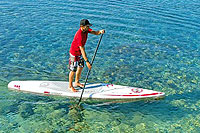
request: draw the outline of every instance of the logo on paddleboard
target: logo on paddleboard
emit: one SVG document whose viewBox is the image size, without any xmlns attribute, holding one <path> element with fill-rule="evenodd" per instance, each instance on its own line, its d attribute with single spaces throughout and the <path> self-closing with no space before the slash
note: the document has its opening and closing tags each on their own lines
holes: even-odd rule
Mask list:
<svg viewBox="0 0 200 133">
<path fill-rule="evenodd" d="M 105 86 L 109 87 L 113 87 L 115 85 L 111 84 L 108 84 Z"/>
<path fill-rule="evenodd" d="M 44 82 L 40 84 L 40 87 L 45 87 L 49 86 L 49 83 L 45 82 Z"/>
<path fill-rule="evenodd" d="M 139 93 L 143 92 L 143 89 L 139 88 L 134 88 L 130 90 L 135 93 Z"/>
<path fill-rule="evenodd" d="M 15 88 L 20 89 L 20 85 L 14 85 Z"/>
</svg>

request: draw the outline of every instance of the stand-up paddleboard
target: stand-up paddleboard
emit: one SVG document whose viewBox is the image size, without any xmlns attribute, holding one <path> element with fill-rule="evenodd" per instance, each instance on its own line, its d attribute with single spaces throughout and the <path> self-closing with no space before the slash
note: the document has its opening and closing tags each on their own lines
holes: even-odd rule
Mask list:
<svg viewBox="0 0 200 133">
<path fill-rule="evenodd" d="M 100 99 L 119 100 L 128 100 L 126 101 L 148 98 L 160 98 L 164 97 L 165 93 L 152 90 L 145 89 L 132 87 L 126 86 L 117 85 L 101 83 L 97 83 L 99 84 L 87 84 L 85 88 L 85 91 L 83 95 L 83 99 Z M 69 82 L 57 81 L 13 81 L 8 84 L 8 88 L 14 90 L 33 93 L 49 95 L 56 95 L 70 97 L 75 97 L 79 98 L 81 94 L 81 89 L 78 90 L 78 92 L 73 92 L 69 90 L 68 89 Z"/>
</svg>

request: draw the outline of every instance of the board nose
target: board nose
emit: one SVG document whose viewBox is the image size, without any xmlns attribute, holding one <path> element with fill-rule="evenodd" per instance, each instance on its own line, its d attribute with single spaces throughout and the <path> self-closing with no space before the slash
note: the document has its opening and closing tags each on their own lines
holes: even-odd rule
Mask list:
<svg viewBox="0 0 200 133">
<path fill-rule="evenodd" d="M 18 84 L 17 85 L 15 81 L 11 81 L 8 85 L 8 88 L 11 89 L 15 89 L 19 90 L 21 86 Z"/>
<path fill-rule="evenodd" d="M 9 81 L 8 88 L 11 89 L 12 89 L 13 83 L 13 81 L 11 81 L 10 83 Z"/>
</svg>

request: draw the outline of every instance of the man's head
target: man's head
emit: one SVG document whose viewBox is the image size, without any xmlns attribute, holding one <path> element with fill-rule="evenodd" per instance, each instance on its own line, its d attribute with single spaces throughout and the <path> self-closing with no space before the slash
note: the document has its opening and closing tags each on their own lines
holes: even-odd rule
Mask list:
<svg viewBox="0 0 200 133">
<path fill-rule="evenodd" d="M 87 19 L 82 19 L 80 22 L 80 26 L 82 31 L 84 32 L 88 31 L 89 27 L 93 25 L 91 24 L 90 23 Z"/>
</svg>

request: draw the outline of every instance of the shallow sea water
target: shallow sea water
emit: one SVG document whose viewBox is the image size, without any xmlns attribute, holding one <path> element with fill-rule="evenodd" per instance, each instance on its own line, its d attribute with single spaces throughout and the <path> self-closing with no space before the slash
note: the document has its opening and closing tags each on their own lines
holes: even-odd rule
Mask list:
<svg viewBox="0 0 200 133">
<path fill-rule="evenodd" d="M 65 0 L 40 0 L 36 1 L 28 0 L 1 0 L 0 3 L 0 111 L 0 132 L 90 132 L 200 132 L 200 36 L 200 4 L 198 0 L 133 0 L 126 1 L 108 0 L 85 1 Z M 103 104 L 82 102 L 81 106 L 75 107 L 77 101 L 62 97 L 44 96 L 12 91 L 8 90 L 7 85 L 11 80 L 68 80 L 68 72 L 67 68 L 68 60 L 68 52 L 74 35 L 79 27 L 79 21 L 84 18 L 88 18 L 93 25 L 91 28 L 95 30 L 105 29 L 106 33 L 103 38 L 90 75 L 88 82 L 93 83 L 97 83 L 101 82 L 140 87 L 165 92 L 166 96 L 165 99 L 156 101 L 142 101 L 127 103 Z M 86 50 L 89 58 L 91 59 L 100 36 L 90 35 L 86 45 Z M 82 74 L 82 80 L 86 76 L 87 69 L 85 68 Z"/>
</svg>

